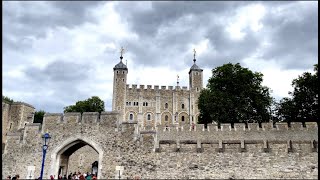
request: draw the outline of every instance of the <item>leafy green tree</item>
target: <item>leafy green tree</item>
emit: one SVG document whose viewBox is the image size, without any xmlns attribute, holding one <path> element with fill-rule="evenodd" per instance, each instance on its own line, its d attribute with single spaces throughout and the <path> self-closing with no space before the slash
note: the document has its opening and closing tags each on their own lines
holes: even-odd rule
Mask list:
<svg viewBox="0 0 320 180">
<path fill-rule="evenodd" d="M 315 73 L 313 74 L 309 72 L 305 72 L 300 76 L 292 81 L 292 86 L 294 87 L 294 91 L 288 93 L 292 97 L 287 97 L 282 99 L 279 104 L 277 115 L 281 118 L 281 120 L 288 122 L 297 121 L 303 121 L 301 122 L 310 121 L 318 121 L 319 117 L 318 98 L 319 87 L 318 84 L 318 64 L 314 64 L 314 69 Z"/>
<path fill-rule="evenodd" d="M 42 110 L 38 110 L 40 111 L 36 111 L 34 115 L 34 119 L 33 123 L 41 123 L 42 124 L 43 123 L 43 119 L 44 115 L 46 112 Z"/>
<path fill-rule="evenodd" d="M 10 97 L 4 96 L 2 96 L 2 101 L 6 103 L 10 104 L 14 102 L 14 100 L 9 98 Z"/>
<path fill-rule="evenodd" d="M 257 72 L 253 72 L 246 68 L 241 67 L 239 63 L 235 64 L 229 63 L 212 70 L 212 77 L 209 78 L 207 88 L 201 91 L 198 101 L 198 107 L 200 111 L 199 123 L 207 124 L 213 121 L 220 123 L 254 122 L 262 122 L 269 121 L 270 115 L 270 106 L 272 102 L 272 98 L 270 96 L 269 88 L 261 85 L 263 75 Z"/>
<path fill-rule="evenodd" d="M 99 97 L 95 96 L 92 96 L 92 97 L 85 100 L 76 102 L 76 104 L 75 105 L 71 105 L 66 107 L 64 107 L 64 112 L 82 112 L 80 113 L 87 112 L 100 112 L 104 111 L 104 101 L 102 101 Z"/>
</svg>

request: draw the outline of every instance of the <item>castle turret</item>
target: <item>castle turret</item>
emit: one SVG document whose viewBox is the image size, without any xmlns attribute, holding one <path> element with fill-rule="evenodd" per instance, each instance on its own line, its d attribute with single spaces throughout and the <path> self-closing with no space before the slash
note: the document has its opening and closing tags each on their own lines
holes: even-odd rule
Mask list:
<svg viewBox="0 0 320 180">
<path fill-rule="evenodd" d="M 196 60 L 195 55 L 196 55 L 196 51 L 194 49 L 194 60 L 193 58 L 194 63 L 190 69 L 189 74 L 189 86 L 191 91 L 196 92 L 200 92 L 200 91 L 203 87 L 203 69 L 199 68 L 196 64 Z"/>
<path fill-rule="evenodd" d="M 114 70 L 113 90 L 113 92 L 112 111 L 119 111 L 120 113 L 120 117 L 123 117 L 124 119 L 125 102 L 126 97 L 126 89 L 127 77 L 128 69 L 126 65 L 122 62 L 123 56 L 122 58 L 123 50 L 122 48 L 121 51 L 120 62 L 113 68 Z"/>
<path fill-rule="evenodd" d="M 189 112 L 191 123 L 197 123 L 198 121 L 199 112 L 198 107 L 198 99 L 200 92 L 203 87 L 203 70 L 196 65 L 196 60 L 195 55 L 196 57 L 196 52 L 194 49 L 194 60 L 193 58 L 194 63 L 190 69 L 189 74 L 189 84 L 190 94 L 189 99 L 190 97 L 190 103 Z"/>
</svg>

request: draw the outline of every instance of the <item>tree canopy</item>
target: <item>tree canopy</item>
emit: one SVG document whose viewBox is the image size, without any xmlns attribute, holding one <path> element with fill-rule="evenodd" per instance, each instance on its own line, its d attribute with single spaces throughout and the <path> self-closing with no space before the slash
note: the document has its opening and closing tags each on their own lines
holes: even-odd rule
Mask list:
<svg viewBox="0 0 320 180">
<path fill-rule="evenodd" d="M 64 107 L 64 112 L 81 112 L 79 113 L 88 112 L 101 112 L 105 110 L 104 107 L 104 101 L 102 101 L 99 97 L 95 96 L 92 96 L 92 97 L 85 100 L 76 102 L 76 104 L 75 105 L 71 105 L 66 107 Z"/>
<path fill-rule="evenodd" d="M 6 103 L 10 104 L 14 102 L 14 100 L 9 98 L 10 97 L 4 96 L 2 96 L 2 101 Z"/>
<path fill-rule="evenodd" d="M 199 123 L 208 124 L 214 121 L 220 123 L 254 122 L 264 122 L 269 121 L 270 113 L 270 107 L 273 99 L 270 96 L 269 88 L 261 85 L 263 74 L 257 72 L 253 72 L 246 68 L 241 67 L 239 63 L 235 64 L 229 63 L 216 68 L 212 70 L 212 77 L 209 78 L 207 87 L 201 91 L 198 101 L 198 106 L 200 113 Z"/>
<path fill-rule="evenodd" d="M 318 84 L 318 64 L 314 64 L 314 69 L 315 73 L 313 74 L 309 72 L 305 72 L 300 76 L 292 81 L 292 85 L 294 88 L 293 92 L 289 92 L 290 97 L 286 97 L 281 100 L 279 104 L 277 113 L 281 120 L 288 122 L 297 121 L 303 121 L 301 122 L 310 121 L 318 121 L 319 117 L 318 98 L 319 87 Z"/>
<path fill-rule="evenodd" d="M 40 111 L 36 111 L 34 115 L 34 119 L 33 123 L 41 123 L 42 125 L 44 114 L 47 113 L 43 110 L 38 110 Z"/>
</svg>

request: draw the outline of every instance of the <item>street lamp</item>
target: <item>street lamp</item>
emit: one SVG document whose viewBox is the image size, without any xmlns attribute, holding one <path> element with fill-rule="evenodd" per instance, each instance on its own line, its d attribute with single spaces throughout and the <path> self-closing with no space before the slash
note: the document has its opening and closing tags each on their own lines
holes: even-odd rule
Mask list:
<svg viewBox="0 0 320 180">
<path fill-rule="evenodd" d="M 44 179 L 43 178 L 44 163 L 45 161 L 46 152 L 48 148 L 49 141 L 51 137 L 49 134 L 50 133 L 46 133 L 42 136 L 43 140 L 43 152 L 42 165 L 41 169 L 40 180 Z"/>
</svg>

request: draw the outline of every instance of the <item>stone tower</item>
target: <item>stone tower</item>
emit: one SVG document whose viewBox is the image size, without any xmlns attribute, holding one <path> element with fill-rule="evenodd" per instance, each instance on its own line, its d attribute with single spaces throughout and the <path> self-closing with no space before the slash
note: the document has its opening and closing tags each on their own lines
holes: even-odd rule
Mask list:
<svg viewBox="0 0 320 180">
<path fill-rule="evenodd" d="M 191 91 L 196 92 L 200 92 L 200 91 L 203 87 L 203 69 L 199 68 L 196 64 L 196 63 L 195 54 L 193 59 L 194 63 L 190 69 L 189 74 L 189 86 Z"/>
<path fill-rule="evenodd" d="M 123 120 L 124 118 L 126 93 L 126 89 L 127 77 L 128 69 L 126 65 L 122 62 L 123 57 L 121 52 L 120 61 L 114 68 L 113 92 L 112 111 L 119 111 L 120 113 L 120 119 Z"/>
<path fill-rule="evenodd" d="M 194 63 L 190 69 L 189 74 L 189 79 L 190 99 L 190 103 L 191 107 L 190 108 L 190 112 L 189 117 L 191 121 L 189 122 L 193 123 L 197 123 L 199 112 L 198 106 L 198 102 L 197 101 L 200 94 L 200 92 L 203 87 L 203 69 L 199 68 L 196 64 L 195 51 L 194 49 L 194 60 L 193 58 Z"/>
</svg>

